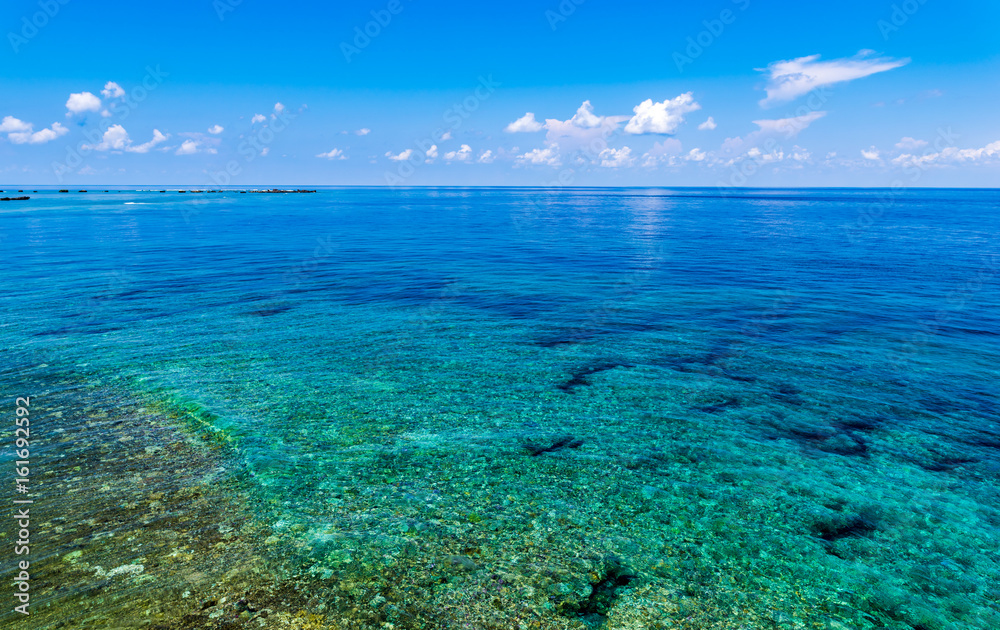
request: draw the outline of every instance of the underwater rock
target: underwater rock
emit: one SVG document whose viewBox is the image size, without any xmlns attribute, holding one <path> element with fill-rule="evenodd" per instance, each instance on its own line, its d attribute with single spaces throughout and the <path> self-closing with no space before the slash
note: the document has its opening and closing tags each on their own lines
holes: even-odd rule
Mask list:
<svg viewBox="0 0 1000 630">
<path fill-rule="evenodd" d="M 528 451 L 531 456 L 538 456 L 543 454 L 560 450 L 565 448 L 576 449 L 583 445 L 583 440 L 575 439 L 572 435 L 568 435 L 559 438 L 553 442 L 544 443 L 540 443 L 536 441 L 524 441 L 520 444 Z"/>
</svg>

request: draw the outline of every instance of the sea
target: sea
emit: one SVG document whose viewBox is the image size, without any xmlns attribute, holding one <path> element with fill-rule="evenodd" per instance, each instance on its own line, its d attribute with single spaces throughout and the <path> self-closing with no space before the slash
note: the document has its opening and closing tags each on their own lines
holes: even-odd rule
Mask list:
<svg viewBox="0 0 1000 630">
<path fill-rule="evenodd" d="M 655 629 L 996 630 L 1000 617 L 1000 191 L 961 189 L 471 188 L 321 188 L 309 193 L 91 189 L 86 192 L 31 191 L 29 200 L 0 202 L 0 380 L 4 468 L 2 620 L 12 628 L 288 628 Z M 9 516 L 28 505 L 31 526 L 17 528 Z M 14 435 L 20 417 L 30 418 L 30 434 Z M 30 535 L 29 552 L 16 553 L 24 528 Z M 13 608 L 29 593 L 29 616 Z M 24 560 L 31 579 L 15 580 Z"/>
</svg>

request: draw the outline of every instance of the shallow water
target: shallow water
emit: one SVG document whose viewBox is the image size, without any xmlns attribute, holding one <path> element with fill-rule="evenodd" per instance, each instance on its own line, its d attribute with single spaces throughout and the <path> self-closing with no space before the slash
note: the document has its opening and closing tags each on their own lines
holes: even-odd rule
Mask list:
<svg viewBox="0 0 1000 630">
<path fill-rule="evenodd" d="M 105 388 L 104 397 L 137 396 L 192 434 L 211 435 L 232 475 L 212 479 L 213 492 L 251 504 L 270 569 L 318 590 L 378 584 L 365 612 L 324 596 L 314 623 L 342 627 L 779 628 L 1000 628 L 1000 496 L 1000 394 L 999 191 L 748 190 L 722 196 L 715 189 L 324 189 L 315 194 L 40 193 L 0 210 L 5 288 L 0 300 L 4 392 L 38 397 L 69 378 Z M 73 520 L 78 504 L 46 495 L 46 508 Z M 75 448 L 63 442 L 43 450 L 40 465 Z"/>
</svg>

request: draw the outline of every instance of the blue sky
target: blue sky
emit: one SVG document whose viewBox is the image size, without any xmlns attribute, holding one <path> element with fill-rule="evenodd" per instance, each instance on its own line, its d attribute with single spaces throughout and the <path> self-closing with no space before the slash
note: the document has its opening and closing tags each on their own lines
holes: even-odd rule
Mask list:
<svg viewBox="0 0 1000 630">
<path fill-rule="evenodd" d="M 0 12 L 0 185 L 436 185 L 995 186 L 1000 174 L 1000 38 L 1000 4 L 988 0 L 803 3 L 727 0 L 692 3 L 581 0 L 487 3 L 375 0 L 348 3 L 242 0 L 177 0 L 171 3 L 64 0 L 7 0 Z"/>
</svg>

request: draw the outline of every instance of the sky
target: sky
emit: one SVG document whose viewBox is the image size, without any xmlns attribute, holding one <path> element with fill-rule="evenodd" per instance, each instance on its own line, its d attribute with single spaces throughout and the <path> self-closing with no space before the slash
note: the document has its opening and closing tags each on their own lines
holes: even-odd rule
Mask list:
<svg viewBox="0 0 1000 630">
<path fill-rule="evenodd" d="M 0 187 L 113 185 L 202 187 L 283 185 L 712 186 L 995 187 L 1000 180 L 1000 4 L 992 0 L 849 0 L 833 3 L 726 0 L 680 3 L 625 0 L 509 0 L 502 3 L 417 0 L 364 0 L 347 3 L 289 0 L 278 5 L 260 0 L 175 0 L 169 3 L 66 0 L 5 0 L 0 15 Z"/>
</svg>

